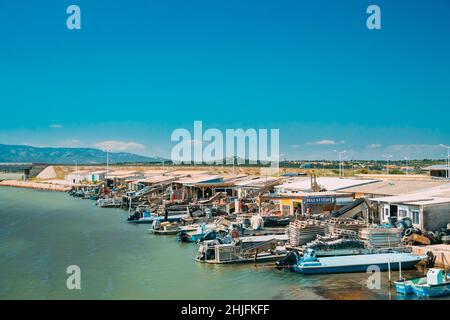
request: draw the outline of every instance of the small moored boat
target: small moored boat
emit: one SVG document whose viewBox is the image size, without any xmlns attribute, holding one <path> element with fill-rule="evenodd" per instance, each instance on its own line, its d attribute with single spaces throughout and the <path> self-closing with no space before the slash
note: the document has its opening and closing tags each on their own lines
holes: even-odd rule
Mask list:
<svg viewBox="0 0 450 320">
<path fill-rule="evenodd" d="M 96 205 L 99 207 L 108 208 L 121 207 L 122 205 L 122 201 L 121 199 L 111 198 L 101 198 L 96 201 Z"/>
<path fill-rule="evenodd" d="M 215 224 L 208 224 L 202 223 L 198 225 L 198 227 L 193 231 L 187 231 L 183 230 L 179 231 L 177 235 L 177 239 L 182 242 L 198 242 L 196 241 L 202 238 L 208 233 L 215 230 Z"/>
<path fill-rule="evenodd" d="M 173 222 L 177 222 L 181 220 L 185 215 L 184 214 L 178 215 L 168 215 L 167 217 L 163 216 L 154 215 L 149 211 L 146 211 L 142 212 L 134 212 L 136 213 L 130 215 L 127 219 L 128 222 L 139 224 L 150 224 L 156 221 L 165 222 L 163 221 Z"/>
<path fill-rule="evenodd" d="M 152 224 L 152 228 L 148 229 L 151 233 L 161 235 L 176 235 L 178 232 L 178 224 L 174 222 L 175 223 L 165 222 L 161 222 L 157 220 L 155 220 Z"/>
<path fill-rule="evenodd" d="M 450 295 L 450 278 L 443 269 L 432 268 L 427 272 L 426 282 L 414 283 L 411 285 L 413 293 L 419 297 L 441 297 Z"/>
<path fill-rule="evenodd" d="M 278 245 L 282 241 L 276 239 L 277 236 L 264 236 L 260 237 L 236 238 L 226 243 L 221 242 L 229 240 L 232 238 L 210 240 L 206 240 L 199 244 L 197 253 L 195 260 L 199 262 L 213 264 L 247 263 L 267 262 L 277 260 L 285 256 L 286 252 L 285 248 Z"/>
<path fill-rule="evenodd" d="M 380 271 L 385 271 L 389 269 L 398 271 L 400 264 L 402 269 L 411 269 L 422 260 L 427 259 L 427 255 L 414 255 L 410 253 L 396 252 L 387 253 L 367 254 L 343 256 L 327 257 L 318 258 L 312 248 L 305 251 L 304 255 L 300 255 L 298 252 L 294 251 L 282 263 L 276 264 L 279 266 L 291 263 L 291 269 L 296 272 L 306 274 L 320 274 L 358 272 L 367 272 L 368 268 L 374 266 L 378 267 Z"/>
<path fill-rule="evenodd" d="M 413 289 L 413 285 L 418 284 L 426 283 L 426 277 L 416 277 L 418 278 L 406 279 L 401 279 L 397 281 L 394 282 L 395 287 L 397 292 L 398 293 L 406 295 L 412 294 L 414 293 Z"/>
</svg>

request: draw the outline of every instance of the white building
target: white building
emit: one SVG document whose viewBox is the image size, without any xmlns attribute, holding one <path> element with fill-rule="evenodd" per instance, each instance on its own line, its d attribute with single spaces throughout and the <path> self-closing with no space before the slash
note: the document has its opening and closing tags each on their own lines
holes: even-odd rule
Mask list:
<svg viewBox="0 0 450 320">
<path fill-rule="evenodd" d="M 385 197 L 371 198 L 370 201 L 375 202 L 378 207 L 378 211 L 381 222 L 388 222 L 390 217 L 400 220 L 406 217 L 410 218 L 415 226 L 423 230 L 432 231 L 440 231 L 441 228 L 445 228 L 450 221 L 450 188 L 442 187 L 434 188 L 411 194 Z"/>
<path fill-rule="evenodd" d="M 337 191 L 346 188 L 370 184 L 375 182 L 378 180 L 358 179 L 345 178 L 329 177 L 317 177 L 316 181 L 318 185 L 322 190 L 327 191 Z M 294 181 L 276 186 L 275 188 L 275 192 L 281 194 L 294 194 L 312 191 L 311 178 L 295 178 Z"/>
<path fill-rule="evenodd" d="M 72 183 L 78 183 L 87 182 L 94 183 L 96 182 L 105 180 L 106 178 L 107 171 L 105 170 L 94 171 L 84 170 L 79 170 L 81 171 L 76 171 L 71 173 L 66 176 L 66 180 Z"/>
</svg>

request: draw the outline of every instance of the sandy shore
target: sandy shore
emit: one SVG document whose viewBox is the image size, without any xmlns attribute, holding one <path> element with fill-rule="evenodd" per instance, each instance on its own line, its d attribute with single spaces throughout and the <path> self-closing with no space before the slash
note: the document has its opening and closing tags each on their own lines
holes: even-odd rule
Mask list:
<svg viewBox="0 0 450 320">
<path fill-rule="evenodd" d="M 21 188 L 26 188 L 42 190 L 65 192 L 71 189 L 71 187 L 66 185 L 55 184 L 38 182 L 18 181 L 16 180 L 5 180 L 0 182 L 0 186 L 16 187 Z"/>
</svg>

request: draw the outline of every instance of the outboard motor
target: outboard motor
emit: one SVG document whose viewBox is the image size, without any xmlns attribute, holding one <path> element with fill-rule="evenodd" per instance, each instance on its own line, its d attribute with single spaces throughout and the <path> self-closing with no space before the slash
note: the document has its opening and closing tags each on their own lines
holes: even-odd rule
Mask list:
<svg viewBox="0 0 450 320">
<path fill-rule="evenodd" d="M 178 232 L 177 237 L 178 241 L 185 242 L 187 242 L 188 236 L 187 232 L 185 230 L 181 230 L 183 231 Z"/>
<path fill-rule="evenodd" d="M 436 259 L 436 256 L 430 251 L 429 251 L 425 254 L 427 255 L 426 268 L 434 268 Z"/>
<path fill-rule="evenodd" d="M 129 215 L 127 219 L 129 221 L 139 220 L 140 216 L 140 213 L 139 212 L 135 212 L 135 213 Z"/>
<path fill-rule="evenodd" d="M 291 251 L 291 252 L 281 259 L 276 262 L 275 264 L 277 269 L 281 270 L 282 269 L 285 267 L 287 267 L 290 269 L 294 266 L 301 257 L 301 254 L 297 251 Z"/>
<path fill-rule="evenodd" d="M 155 230 L 159 230 L 161 227 L 161 222 L 158 220 L 154 220 L 152 223 L 152 229 Z"/>
</svg>

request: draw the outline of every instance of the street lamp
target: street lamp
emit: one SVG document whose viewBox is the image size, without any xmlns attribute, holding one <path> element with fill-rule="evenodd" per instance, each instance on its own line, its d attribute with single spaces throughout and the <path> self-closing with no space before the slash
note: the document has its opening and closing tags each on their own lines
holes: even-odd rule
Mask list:
<svg viewBox="0 0 450 320">
<path fill-rule="evenodd" d="M 408 175 L 408 163 L 409 157 L 404 156 L 406 157 L 404 157 L 405 161 L 405 167 L 406 175 Z"/>
<path fill-rule="evenodd" d="M 347 150 L 340 151 L 334 150 L 334 152 L 338 153 L 339 157 L 339 174 L 340 178 L 342 174 L 342 153 L 343 155 L 346 151 Z"/>
<path fill-rule="evenodd" d="M 447 148 L 447 159 L 446 163 L 447 171 L 447 179 L 449 179 L 450 177 L 450 146 L 444 145 L 445 144 L 440 144 L 441 147 Z"/>
<path fill-rule="evenodd" d="M 342 177 L 346 176 L 345 175 L 345 162 L 346 158 L 344 155 L 341 160 L 342 160 L 341 167 Z"/>
<path fill-rule="evenodd" d="M 108 146 L 105 150 L 106 154 L 106 180 L 108 180 L 109 166 L 109 152 L 111 151 L 109 147 Z"/>
<path fill-rule="evenodd" d="M 278 157 L 278 168 L 277 173 L 278 171 L 278 176 L 280 176 L 280 162 L 283 161 L 285 164 L 286 166 L 286 154 L 279 154 Z M 284 172 L 286 173 L 287 170 L 286 167 L 285 165 Z M 282 159 L 284 158 L 284 160 L 281 160 Z"/>
<path fill-rule="evenodd" d="M 77 162 L 78 161 L 74 160 L 75 164 L 76 181 L 76 183 L 79 183 L 79 176 Z"/>
<path fill-rule="evenodd" d="M 383 158 L 384 156 L 387 160 L 387 174 L 390 174 L 389 169 L 389 159 L 393 157 L 392 155 L 384 155 Z"/>
</svg>

